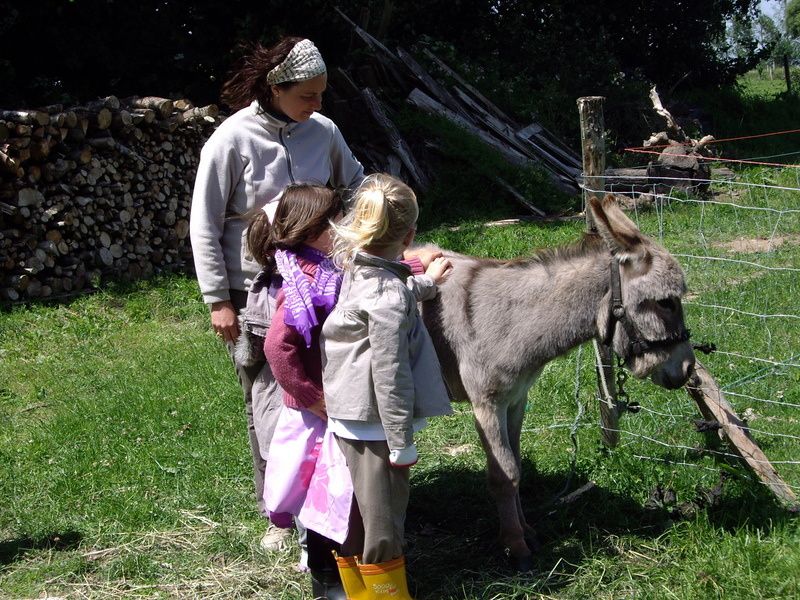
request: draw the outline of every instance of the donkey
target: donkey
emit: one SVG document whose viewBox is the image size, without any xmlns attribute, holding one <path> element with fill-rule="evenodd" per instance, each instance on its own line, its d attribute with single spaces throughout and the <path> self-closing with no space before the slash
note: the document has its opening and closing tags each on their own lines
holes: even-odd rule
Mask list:
<svg viewBox="0 0 800 600">
<path fill-rule="evenodd" d="M 453 399 L 471 401 L 477 430 L 487 457 L 488 483 L 499 513 L 500 539 L 518 570 L 528 570 L 533 567 L 534 530 L 526 524 L 519 495 L 521 470 L 520 435 L 528 392 L 546 363 L 594 337 L 610 344 L 636 378 L 651 377 L 656 384 L 670 389 L 682 386 L 692 374 L 695 359 L 684 322 L 680 297 L 686 292 L 684 275 L 677 261 L 667 251 L 643 235 L 609 195 L 602 201 L 592 199 L 590 206 L 598 232 L 585 234 L 582 240 L 571 246 L 542 251 L 532 257 L 508 261 L 482 259 L 443 251 L 455 267 L 436 298 L 423 304 L 423 317 L 434 342 Z"/>
</svg>

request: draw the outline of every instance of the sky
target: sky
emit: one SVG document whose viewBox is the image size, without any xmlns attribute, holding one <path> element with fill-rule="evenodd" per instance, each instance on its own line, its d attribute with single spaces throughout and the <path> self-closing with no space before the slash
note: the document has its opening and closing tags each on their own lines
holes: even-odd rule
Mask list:
<svg viewBox="0 0 800 600">
<path fill-rule="evenodd" d="M 782 10 L 782 0 L 761 0 L 760 7 L 763 13 L 775 20 L 778 15 Z"/>
</svg>

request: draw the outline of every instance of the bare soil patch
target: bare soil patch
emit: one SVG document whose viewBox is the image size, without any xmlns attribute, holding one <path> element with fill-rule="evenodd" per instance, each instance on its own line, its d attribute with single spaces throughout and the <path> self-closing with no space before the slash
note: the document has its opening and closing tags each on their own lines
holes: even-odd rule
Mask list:
<svg viewBox="0 0 800 600">
<path fill-rule="evenodd" d="M 731 241 L 713 244 L 715 247 L 724 249 L 731 253 L 761 253 L 773 251 L 784 244 L 791 244 L 795 245 L 800 243 L 800 234 L 791 234 L 787 235 L 776 236 L 769 238 L 749 238 L 741 237 Z"/>
</svg>

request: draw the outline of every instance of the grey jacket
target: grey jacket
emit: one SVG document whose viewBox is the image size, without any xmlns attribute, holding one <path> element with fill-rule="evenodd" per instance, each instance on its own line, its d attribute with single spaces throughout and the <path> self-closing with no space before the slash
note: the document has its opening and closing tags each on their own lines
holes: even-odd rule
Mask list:
<svg viewBox="0 0 800 600">
<path fill-rule="evenodd" d="M 260 267 L 247 252 L 244 237 L 248 223 L 244 217 L 251 210 L 278 200 L 285 186 L 291 183 L 312 183 L 351 187 L 358 185 L 364 177 L 363 168 L 347 146 L 337 126 L 328 118 L 315 112 L 308 121 L 287 123 L 261 110 L 255 100 L 251 105 L 233 114 L 217 128 L 202 149 L 192 199 L 190 223 L 191 242 L 198 281 L 205 303 L 229 300 L 229 289 L 247 290 Z"/>
<path fill-rule="evenodd" d="M 406 284 L 412 272 L 404 265 L 359 253 L 345 274 L 338 303 L 323 325 L 321 337 L 324 392 L 327 412 L 332 418 L 382 423 L 390 449 L 399 449 L 409 446 L 413 440 L 412 422 L 414 418 L 452 414 L 450 402 L 432 342 L 419 313 L 414 291 Z M 416 278 L 412 285 L 424 284 L 424 278 Z"/>
</svg>

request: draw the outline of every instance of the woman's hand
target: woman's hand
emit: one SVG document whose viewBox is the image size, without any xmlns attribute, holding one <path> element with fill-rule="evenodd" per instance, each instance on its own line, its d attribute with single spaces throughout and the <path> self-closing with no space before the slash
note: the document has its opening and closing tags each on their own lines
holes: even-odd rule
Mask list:
<svg viewBox="0 0 800 600">
<path fill-rule="evenodd" d="M 210 307 L 212 327 L 216 334 L 224 343 L 235 343 L 240 334 L 238 316 L 230 300 L 212 303 Z"/>
<path fill-rule="evenodd" d="M 442 252 L 439 250 L 435 250 L 427 248 L 420 248 L 412 250 L 408 249 L 404 251 L 403 256 L 404 260 L 409 260 L 413 258 L 419 259 L 424 269 L 428 269 L 434 259 L 442 256 Z"/>
<path fill-rule="evenodd" d="M 426 275 L 432 277 L 435 283 L 438 285 L 444 281 L 448 277 L 452 270 L 452 264 L 449 259 L 440 256 L 440 257 L 434 259 L 426 270 Z"/>
</svg>

